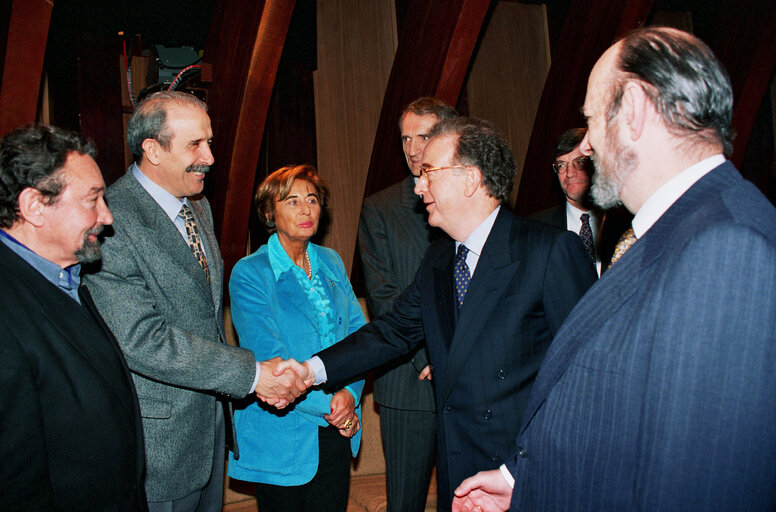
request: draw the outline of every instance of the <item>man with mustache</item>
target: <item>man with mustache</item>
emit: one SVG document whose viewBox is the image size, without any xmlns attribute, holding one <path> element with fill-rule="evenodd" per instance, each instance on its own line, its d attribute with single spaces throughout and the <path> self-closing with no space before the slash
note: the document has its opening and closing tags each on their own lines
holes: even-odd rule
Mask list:
<svg viewBox="0 0 776 512">
<path fill-rule="evenodd" d="M 210 148 L 213 133 L 205 104 L 190 94 L 166 91 L 153 94 L 144 101 L 130 119 L 127 130 L 129 146 L 136 160 L 127 173 L 108 189 L 106 196 L 115 216 L 114 235 L 106 237 L 101 270 L 85 278 L 98 306 L 120 343 L 136 383 L 143 418 L 147 463 L 146 489 L 150 511 L 221 511 L 225 445 L 233 440 L 231 397 L 242 398 L 254 390 L 259 398 L 288 403 L 301 393 L 295 375 L 289 372 L 276 378 L 272 375 L 273 361 L 257 363 L 251 351 L 225 344 L 222 303 L 223 266 L 207 200 L 202 195 L 204 177 L 214 160 Z"/>
<path fill-rule="evenodd" d="M 99 231 L 114 220 L 103 199 L 105 186 L 96 162 L 94 145 L 79 134 L 44 126 L 30 126 L 10 132 L 0 142 L 0 345 L 0 511 L 56 510 L 69 511 L 97 510 L 146 511 L 143 483 L 144 456 L 140 409 L 127 365 L 116 341 L 98 313 L 86 288 L 80 286 L 80 265 L 100 259 Z"/>
<path fill-rule="evenodd" d="M 776 208 L 724 158 L 732 149 L 733 92 L 728 76 L 709 48 L 693 35 L 666 27 L 637 30 L 610 47 L 591 70 L 583 111 L 589 123 L 581 152 L 594 157 L 593 200 L 605 209 L 621 202 L 635 217 L 612 266 L 574 308 L 555 337 L 537 377 L 515 445 L 515 455 L 499 469 L 474 475 L 457 488 L 453 511 L 536 510 L 591 511 L 772 511 L 776 509 L 776 326 Z"/>
</svg>

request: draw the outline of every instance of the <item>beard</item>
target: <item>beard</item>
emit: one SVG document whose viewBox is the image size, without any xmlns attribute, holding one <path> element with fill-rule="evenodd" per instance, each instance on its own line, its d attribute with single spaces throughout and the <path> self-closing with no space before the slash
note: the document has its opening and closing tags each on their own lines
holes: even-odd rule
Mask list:
<svg viewBox="0 0 776 512">
<path fill-rule="evenodd" d="M 103 226 L 100 225 L 87 231 L 84 237 L 84 242 L 81 248 L 76 251 L 75 255 L 80 263 L 91 263 L 101 259 L 101 243 L 98 237 L 94 242 L 89 239 L 90 235 L 98 235 L 103 231 Z"/>
<path fill-rule="evenodd" d="M 185 171 L 188 172 L 204 173 L 208 173 L 210 169 L 210 166 L 202 164 L 193 164 L 189 166 L 188 166 Z"/>
<path fill-rule="evenodd" d="M 626 148 L 617 140 L 614 130 L 607 128 L 604 152 L 593 152 L 592 160 L 595 167 L 590 194 L 593 201 L 597 206 L 603 209 L 609 209 L 622 204 L 620 193 L 625 180 L 638 165 L 638 157 L 633 149 Z"/>
</svg>

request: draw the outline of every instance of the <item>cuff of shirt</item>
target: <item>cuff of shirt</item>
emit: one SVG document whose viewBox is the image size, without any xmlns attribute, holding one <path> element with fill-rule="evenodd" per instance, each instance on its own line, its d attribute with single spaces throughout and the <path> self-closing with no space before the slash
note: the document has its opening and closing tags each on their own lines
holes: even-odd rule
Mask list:
<svg viewBox="0 0 776 512">
<path fill-rule="evenodd" d="M 259 382 L 261 369 L 259 360 L 254 363 L 256 364 L 256 368 L 255 377 L 251 388 L 246 395 L 246 396 L 252 394 L 250 393 L 254 393 L 257 387 Z"/>
<path fill-rule="evenodd" d="M 327 381 L 327 376 L 325 368 L 323 363 L 321 359 L 317 356 L 313 356 L 305 362 L 311 369 L 314 372 L 315 378 L 313 385 L 318 385 L 323 383 Z"/>
<path fill-rule="evenodd" d="M 505 464 L 502 464 L 499 468 L 503 477 L 504 477 L 507 482 L 512 489 L 514 488 L 515 480 L 514 478 L 507 468 Z"/>
</svg>

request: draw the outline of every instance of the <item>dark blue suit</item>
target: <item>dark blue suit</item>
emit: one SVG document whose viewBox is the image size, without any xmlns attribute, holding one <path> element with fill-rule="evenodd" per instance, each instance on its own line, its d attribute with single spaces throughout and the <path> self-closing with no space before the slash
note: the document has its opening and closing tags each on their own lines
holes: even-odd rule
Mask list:
<svg viewBox="0 0 776 512">
<path fill-rule="evenodd" d="M 437 475 L 440 510 L 450 510 L 453 489 L 465 478 L 481 470 L 497 468 L 514 451 L 514 442 L 534 379 L 549 344 L 568 313 L 597 277 L 578 235 L 534 221 L 519 218 L 502 208 L 487 239 L 469 286 L 463 307 L 456 315 L 453 281 L 454 242 L 446 238 L 435 241 L 427 251 L 413 282 L 395 302 L 392 311 L 367 325 L 338 344 L 318 354 L 324 363 L 330 385 L 335 385 L 380 364 L 410 352 L 425 338 L 430 361 L 434 368 L 434 384 L 437 407 Z"/>
<path fill-rule="evenodd" d="M 552 345 L 535 383 L 516 448 L 517 454 L 507 465 L 516 479 L 511 510 L 704 510 L 776 510 L 776 239 L 776 211 L 754 186 L 744 180 L 729 162 L 711 171 L 681 196 L 589 292 L 568 317 Z"/>
</svg>

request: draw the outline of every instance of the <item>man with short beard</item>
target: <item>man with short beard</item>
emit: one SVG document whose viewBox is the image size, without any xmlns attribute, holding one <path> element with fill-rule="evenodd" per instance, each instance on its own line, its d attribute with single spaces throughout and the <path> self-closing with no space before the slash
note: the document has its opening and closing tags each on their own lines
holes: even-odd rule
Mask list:
<svg viewBox="0 0 776 512">
<path fill-rule="evenodd" d="M 595 158 L 594 197 L 603 207 L 620 202 L 634 215 L 630 234 L 611 267 L 574 308 L 555 337 L 537 377 L 515 445 L 515 455 L 499 469 L 469 477 L 457 490 L 453 511 L 534 510 L 591 511 L 776 511 L 776 209 L 751 182 L 747 182 L 724 156 L 732 151 L 732 89 L 728 76 L 709 48 L 693 35 L 666 27 L 637 30 L 610 47 L 592 69 L 583 110 L 589 126 L 581 151 Z"/>
<path fill-rule="evenodd" d="M 163 91 L 147 97 L 130 119 L 127 130 L 129 146 L 136 160 L 127 173 L 108 189 L 106 196 L 115 216 L 112 236 L 106 236 L 102 266 L 98 273 L 85 277 L 95 302 L 118 339 L 133 375 L 142 411 L 148 471 L 145 485 L 151 511 L 217 511 L 221 511 L 226 442 L 233 441 L 232 421 L 231 397 L 241 398 L 255 391 L 259 398 L 291 402 L 301 391 L 292 372 L 274 378 L 272 361 L 257 363 L 251 351 L 225 344 L 222 303 L 223 266 L 207 200 L 201 195 L 205 176 L 214 160 L 210 148 L 212 131 L 205 104 L 190 94 Z"/>
<path fill-rule="evenodd" d="M 0 344 L 0 511 L 58 510 L 65 511 L 105 510 L 124 511 L 146 510 L 143 482 L 144 457 L 140 411 L 129 371 L 117 343 L 97 311 L 87 290 L 80 286 L 80 264 L 100 259 L 100 243 L 96 235 L 114 220 L 103 199 L 104 183 L 94 157 L 95 147 L 81 135 L 47 126 L 30 126 L 10 132 L 0 142 Z"/>
</svg>

